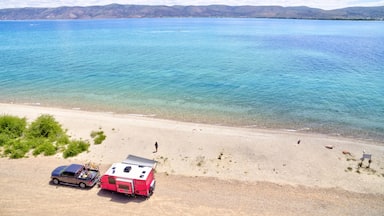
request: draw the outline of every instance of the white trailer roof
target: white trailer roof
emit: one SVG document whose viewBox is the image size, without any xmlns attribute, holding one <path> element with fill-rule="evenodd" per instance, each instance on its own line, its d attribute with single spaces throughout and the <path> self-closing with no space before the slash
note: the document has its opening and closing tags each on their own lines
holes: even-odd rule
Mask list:
<svg viewBox="0 0 384 216">
<path fill-rule="evenodd" d="M 152 169 L 151 167 L 140 166 L 132 164 L 120 163 L 115 163 L 106 171 L 105 175 L 113 176 L 121 178 L 136 179 L 143 180 L 147 179 L 148 176 Z"/>
<path fill-rule="evenodd" d="M 129 164 L 131 164 L 135 165 L 148 167 L 155 168 L 157 163 L 157 161 L 144 158 L 133 155 L 128 155 L 128 157 L 121 163 Z"/>
</svg>

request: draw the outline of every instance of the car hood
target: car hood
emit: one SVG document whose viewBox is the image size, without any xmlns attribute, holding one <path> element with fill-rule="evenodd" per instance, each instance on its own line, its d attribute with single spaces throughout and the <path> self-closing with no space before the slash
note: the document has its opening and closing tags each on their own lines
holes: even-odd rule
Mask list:
<svg viewBox="0 0 384 216">
<path fill-rule="evenodd" d="M 58 167 L 52 171 L 51 176 L 60 176 L 61 172 L 68 166 L 60 166 Z"/>
</svg>

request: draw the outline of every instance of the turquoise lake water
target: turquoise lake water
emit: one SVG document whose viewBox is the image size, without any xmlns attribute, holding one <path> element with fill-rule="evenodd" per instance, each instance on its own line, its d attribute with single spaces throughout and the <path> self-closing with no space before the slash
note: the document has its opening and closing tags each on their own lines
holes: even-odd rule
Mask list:
<svg viewBox="0 0 384 216">
<path fill-rule="evenodd" d="M 137 19 L 62 21 L 0 21 L 0 102 L 30 104 L 97 111 L 148 115 L 161 118 L 226 125 L 297 130 L 367 139 L 383 142 L 384 136 L 384 22 L 257 19 L 205 18 L 163 18 L 159 19 Z"/>
</svg>

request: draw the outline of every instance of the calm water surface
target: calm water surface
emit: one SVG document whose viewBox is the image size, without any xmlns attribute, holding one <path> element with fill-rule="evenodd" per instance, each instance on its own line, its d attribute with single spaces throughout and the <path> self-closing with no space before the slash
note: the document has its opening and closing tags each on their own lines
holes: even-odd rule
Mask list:
<svg viewBox="0 0 384 216">
<path fill-rule="evenodd" d="M 334 21 L 255 19 L 216 19 L 174 18 L 165 19 L 82 20 L 78 21 L 0 21 L 0 102 L 34 104 L 99 111 L 140 114 L 178 120 L 240 126 L 300 130 L 384 141 L 384 22 Z"/>
</svg>

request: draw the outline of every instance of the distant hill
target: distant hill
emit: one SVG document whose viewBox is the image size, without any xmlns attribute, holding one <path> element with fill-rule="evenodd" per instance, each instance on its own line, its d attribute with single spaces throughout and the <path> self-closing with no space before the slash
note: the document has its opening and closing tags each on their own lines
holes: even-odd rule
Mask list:
<svg viewBox="0 0 384 216">
<path fill-rule="evenodd" d="M 0 9 L 0 20 L 8 20 L 59 19 L 99 19 L 116 18 L 173 17 L 219 17 L 250 18 L 282 18 L 305 19 L 330 19 L 363 20 L 384 20 L 384 6 L 378 7 L 354 7 L 332 10 L 327 10 L 305 7 L 258 6 L 234 6 L 220 5 L 198 6 L 159 6 L 137 5 L 128 5 L 112 4 L 107 6 L 69 7 L 47 8 L 22 8 Z"/>
</svg>

